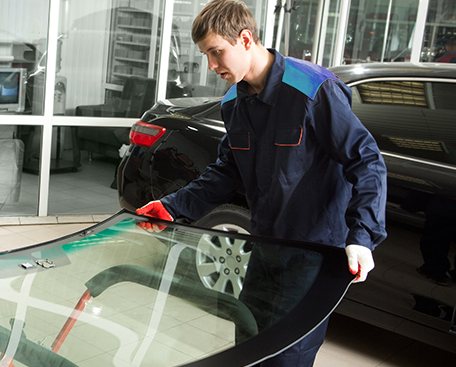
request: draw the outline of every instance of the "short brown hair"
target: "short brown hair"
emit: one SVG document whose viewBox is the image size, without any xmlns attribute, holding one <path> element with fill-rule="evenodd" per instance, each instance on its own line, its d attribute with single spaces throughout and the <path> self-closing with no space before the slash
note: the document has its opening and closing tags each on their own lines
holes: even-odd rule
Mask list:
<svg viewBox="0 0 456 367">
<path fill-rule="evenodd" d="M 233 45 L 237 42 L 237 38 L 245 28 L 251 32 L 255 43 L 259 43 L 257 24 L 252 14 L 244 2 L 236 0 L 212 0 L 204 6 L 193 22 L 192 29 L 192 40 L 196 43 L 204 39 L 208 34 L 213 33 L 221 36 Z"/>
</svg>

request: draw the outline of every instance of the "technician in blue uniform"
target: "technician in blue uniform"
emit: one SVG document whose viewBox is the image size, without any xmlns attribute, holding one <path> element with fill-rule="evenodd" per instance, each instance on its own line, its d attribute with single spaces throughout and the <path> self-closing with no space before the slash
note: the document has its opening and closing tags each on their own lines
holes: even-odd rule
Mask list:
<svg viewBox="0 0 456 367">
<path fill-rule="evenodd" d="M 246 196 L 252 216 L 251 229 L 253 234 L 285 239 L 311 242 L 345 248 L 350 270 L 357 275 L 356 281 L 365 281 L 368 272 L 374 267 L 372 251 L 385 237 L 386 169 L 375 140 L 351 111 L 351 90 L 328 70 L 308 62 L 282 56 L 278 51 L 265 49 L 258 38 L 256 22 L 244 3 L 234 0 L 213 0 L 205 6 L 193 23 L 192 36 L 200 51 L 207 56 L 209 68 L 233 85 L 222 101 L 222 116 L 228 133 L 220 143 L 218 160 L 196 180 L 177 192 L 138 209 L 138 213 L 169 220 L 185 217 L 191 220 L 197 220 L 230 199 L 242 183 L 246 188 Z M 286 311 L 293 306 L 296 299 L 291 298 L 288 304 L 274 305 L 274 292 L 294 294 L 298 297 L 307 289 L 318 266 L 318 259 L 305 252 L 254 247 L 240 299 L 250 307 L 258 321 L 260 330 L 276 320 L 272 313 L 279 308 Z M 311 366 L 326 332 L 327 320 L 301 342 L 277 356 L 261 363 L 262 367 Z M 257 291 L 264 284 L 270 295 L 259 296 Z"/>
</svg>

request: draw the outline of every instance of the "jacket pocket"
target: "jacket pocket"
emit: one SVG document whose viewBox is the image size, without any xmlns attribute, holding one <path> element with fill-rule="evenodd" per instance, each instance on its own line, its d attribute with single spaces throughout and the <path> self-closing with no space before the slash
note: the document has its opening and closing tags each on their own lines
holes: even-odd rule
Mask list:
<svg viewBox="0 0 456 367">
<path fill-rule="evenodd" d="M 249 150 L 250 148 L 250 133 L 246 132 L 231 132 L 228 134 L 229 144 L 231 149 L 244 150 Z"/>
<path fill-rule="evenodd" d="M 278 146 L 297 146 L 301 143 L 303 132 L 302 126 L 297 126 L 295 127 L 289 127 L 281 128 L 280 130 L 276 130 L 274 144 Z"/>
</svg>

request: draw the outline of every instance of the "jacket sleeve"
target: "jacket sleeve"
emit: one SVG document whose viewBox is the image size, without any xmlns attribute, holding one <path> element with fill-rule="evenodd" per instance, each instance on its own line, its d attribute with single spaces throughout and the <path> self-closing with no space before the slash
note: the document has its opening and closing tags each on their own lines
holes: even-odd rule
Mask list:
<svg viewBox="0 0 456 367">
<path fill-rule="evenodd" d="M 186 218 L 192 221 L 198 220 L 218 206 L 227 202 L 231 199 L 242 184 L 241 178 L 230 148 L 227 141 L 226 134 L 222 139 L 219 145 L 219 154 L 216 162 L 209 165 L 201 176 L 180 190 L 161 199 L 162 203 L 169 212 L 175 218 Z"/>
<path fill-rule="evenodd" d="M 327 80 L 322 85 L 313 103 L 312 116 L 310 120 L 316 136 L 326 153 L 334 160 L 343 166 L 343 171 L 347 180 L 352 186 L 352 193 L 345 215 L 346 224 L 349 230 L 345 245 L 354 244 L 366 246 L 372 250 L 382 241 L 386 238 L 385 221 L 386 197 L 386 166 L 375 140 L 369 132 L 351 110 L 351 89 L 343 83 L 333 80 Z"/>
</svg>

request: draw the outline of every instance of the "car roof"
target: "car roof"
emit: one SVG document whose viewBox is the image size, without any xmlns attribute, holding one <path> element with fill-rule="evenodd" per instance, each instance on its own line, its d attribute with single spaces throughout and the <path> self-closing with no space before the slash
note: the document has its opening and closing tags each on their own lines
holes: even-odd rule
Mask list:
<svg viewBox="0 0 456 367">
<path fill-rule="evenodd" d="M 395 62 L 391 63 L 370 63 L 345 65 L 328 68 L 333 72 L 345 83 L 347 84 L 358 81 L 372 78 L 391 77 L 406 77 L 433 78 L 456 79 L 456 64 L 440 63 L 428 63 Z"/>
<path fill-rule="evenodd" d="M 224 96 L 218 96 L 216 97 L 189 97 L 173 98 L 157 102 L 168 106 L 177 107 L 181 108 L 192 107 L 199 105 L 208 104 L 215 102 L 220 102 Z"/>
<path fill-rule="evenodd" d="M 353 83 L 369 79 L 378 78 L 417 78 L 456 79 L 456 64 L 444 63 L 422 63 L 400 62 L 388 62 L 384 63 L 364 63 L 345 65 L 327 68 L 346 84 Z M 174 98 L 159 102 L 168 106 L 180 108 L 184 108 L 207 104 L 211 104 L 215 102 L 221 102 L 223 97 L 185 97 L 183 98 Z"/>
</svg>

